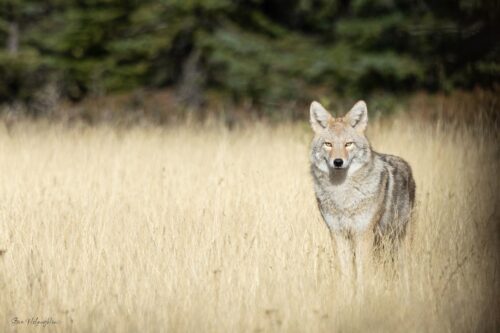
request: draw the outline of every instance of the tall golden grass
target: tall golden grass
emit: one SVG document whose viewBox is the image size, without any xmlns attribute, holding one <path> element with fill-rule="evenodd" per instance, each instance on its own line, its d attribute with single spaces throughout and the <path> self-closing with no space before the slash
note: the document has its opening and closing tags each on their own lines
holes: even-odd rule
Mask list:
<svg viewBox="0 0 500 333">
<path fill-rule="evenodd" d="M 312 135 L 307 124 L 269 126 L 261 123 L 232 131 L 216 125 L 117 129 L 103 124 L 95 127 L 21 123 L 8 128 L 0 125 L 0 250 L 6 251 L 0 258 L 0 332 L 40 331 L 42 320 L 52 319 L 44 330 L 52 332 L 334 332 L 364 331 L 375 332 L 468 332 L 499 331 L 499 245 L 498 200 L 499 179 L 497 135 L 458 124 L 424 123 L 397 116 L 389 121 L 372 121 L 368 134 L 375 150 L 401 155 L 412 164 L 417 185 L 416 217 L 413 222 L 414 238 L 409 257 L 396 265 L 396 272 L 380 269 L 365 281 L 364 294 L 356 298 L 348 287 L 339 284 L 329 235 L 317 209 L 308 168 L 308 147 Z"/>
</svg>

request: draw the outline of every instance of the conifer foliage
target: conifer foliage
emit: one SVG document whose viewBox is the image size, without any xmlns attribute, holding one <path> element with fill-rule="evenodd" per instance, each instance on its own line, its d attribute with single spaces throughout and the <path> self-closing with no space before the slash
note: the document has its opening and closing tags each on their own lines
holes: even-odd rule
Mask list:
<svg viewBox="0 0 500 333">
<path fill-rule="evenodd" d="M 304 98 L 311 90 L 325 87 L 340 94 L 365 93 L 385 89 L 395 92 L 408 92 L 416 89 L 447 90 L 458 87 L 493 86 L 500 78 L 500 10 L 498 2 L 483 0 L 440 1 L 408 0 L 238 0 L 65 0 L 4 0 L 0 5 L 0 102 L 27 101 L 44 85 L 56 83 L 63 97 L 75 100 L 91 95 L 100 95 L 118 91 L 128 91 L 140 87 L 176 87 L 182 97 L 190 101 L 201 100 L 208 91 L 213 91 L 234 101 L 249 100 L 254 104 Z"/>
</svg>

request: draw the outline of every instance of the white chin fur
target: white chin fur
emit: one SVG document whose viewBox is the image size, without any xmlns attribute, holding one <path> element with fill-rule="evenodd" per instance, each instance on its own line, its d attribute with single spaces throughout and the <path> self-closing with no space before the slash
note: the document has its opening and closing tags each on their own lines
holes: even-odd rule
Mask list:
<svg viewBox="0 0 500 333">
<path fill-rule="evenodd" d="M 323 160 L 318 163 L 316 163 L 316 165 L 321 171 L 325 172 L 329 172 L 329 168 L 327 162 Z"/>
</svg>

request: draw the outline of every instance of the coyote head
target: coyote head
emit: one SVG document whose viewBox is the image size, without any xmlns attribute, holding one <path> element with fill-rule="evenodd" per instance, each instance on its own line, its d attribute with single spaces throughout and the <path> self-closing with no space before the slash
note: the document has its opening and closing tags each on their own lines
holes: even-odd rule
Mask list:
<svg viewBox="0 0 500 333">
<path fill-rule="evenodd" d="M 368 120 L 366 103 L 363 101 L 358 101 L 348 113 L 344 117 L 338 118 L 334 118 L 320 103 L 313 101 L 310 107 L 310 122 L 315 134 L 312 145 L 312 163 L 322 171 L 327 172 L 344 169 L 346 171 L 357 169 L 370 160 L 371 150 L 370 145 L 364 133 Z"/>
</svg>

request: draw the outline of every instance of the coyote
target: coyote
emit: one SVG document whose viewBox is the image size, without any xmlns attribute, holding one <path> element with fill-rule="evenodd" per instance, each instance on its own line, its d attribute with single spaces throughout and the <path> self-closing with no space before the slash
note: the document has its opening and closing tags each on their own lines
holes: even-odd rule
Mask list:
<svg viewBox="0 0 500 333">
<path fill-rule="evenodd" d="M 310 109 L 310 122 L 315 134 L 311 147 L 310 161 L 316 199 L 323 218 L 329 229 L 335 246 L 342 275 L 350 280 L 355 274 L 359 284 L 363 274 L 368 274 L 371 266 L 373 250 L 384 240 L 389 240 L 390 244 L 397 245 L 406 232 L 406 227 L 410 220 L 415 198 L 415 184 L 410 166 L 400 157 L 374 152 L 364 133 L 368 122 L 367 107 L 365 101 L 358 101 L 343 118 L 334 118 L 319 102 L 312 102 Z"/>
</svg>

